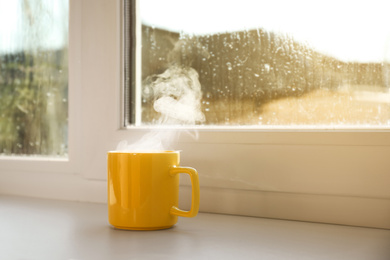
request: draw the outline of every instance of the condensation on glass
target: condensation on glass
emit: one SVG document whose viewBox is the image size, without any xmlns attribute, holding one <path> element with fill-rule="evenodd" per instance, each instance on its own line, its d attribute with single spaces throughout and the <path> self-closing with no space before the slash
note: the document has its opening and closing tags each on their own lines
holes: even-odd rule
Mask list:
<svg viewBox="0 0 390 260">
<path fill-rule="evenodd" d="M 30 155 L 67 156 L 68 146 L 68 27 L 68 0 L 20 0 L 10 1 L 0 0 L 0 150 L 0 155 Z"/>
<path fill-rule="evenodd" d="M 156 82 L 165 81 L 164 85 L 173 85 L 178 76 L 167 72 L 192 70 L 196 72 L 201 87 L 200 108 L 205 118 L 195 123 L 201 125 L 236 126 L 311 126 L 316 127 L 371 126 L 389 127 L 390 121 L 390 17 L 386 12 L 386 1 L 237 1 L 197 1 L 188 5 L 176 0 L 165 1 L 139 0 L 137 22 L 129 30 L 140 30 L 142 37 L 139 46 L 135 46 L 134 57 L 141 59 L 137 67 L 130 68 L 138 71 L 140 87 L 131 86 L 139 91 L 131 97 L 131 108 L 140 110 L 138 125 L 151 125 L 161 123 L 155 102 L 162 94 L 170 95 L 172 100 L 177 100 L 177 95 L 169 92 L 155 94 Z M 187 81 L 195 80 L 185 75 Z"/>
</svg>

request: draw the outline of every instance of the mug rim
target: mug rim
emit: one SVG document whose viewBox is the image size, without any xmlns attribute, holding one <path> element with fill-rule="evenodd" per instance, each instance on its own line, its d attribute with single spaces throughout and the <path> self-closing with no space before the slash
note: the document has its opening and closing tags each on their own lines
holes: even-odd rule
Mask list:
<svg viewBox="0 0 390 260">
<path fill-rule="evenodd" d="M 109 151 L 106 153 L 111 154 L 167 154 L 180 153 L 180 150 L 173 150 L 155 151 L 146 151 L 148 150 L 142 151 L 136 151 L 138 150 L 130 151 L 122 151 L 112 150 L 114 151 Z"/>
</svg>

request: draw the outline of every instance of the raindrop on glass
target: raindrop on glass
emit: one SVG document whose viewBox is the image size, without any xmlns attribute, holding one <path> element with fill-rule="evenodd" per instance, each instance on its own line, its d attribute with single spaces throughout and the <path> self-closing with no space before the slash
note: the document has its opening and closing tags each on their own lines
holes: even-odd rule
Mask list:
<svg viewBox="0 0 390 260">
<path fill-rule="evenodd" d="M 226 64 L 228 68 L 228 70 L 232 70 L 232 64 L 229 62 L 226 63 Z"/>
</svg>

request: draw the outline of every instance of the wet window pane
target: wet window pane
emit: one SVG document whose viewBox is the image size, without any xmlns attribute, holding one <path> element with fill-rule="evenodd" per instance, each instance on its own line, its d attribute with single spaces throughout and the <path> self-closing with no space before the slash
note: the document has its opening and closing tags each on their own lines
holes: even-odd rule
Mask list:
<svg viewBox="0 0 390 260">
<path fill-rule="evenodd" d="M 230 126 L 339 126 L 388 127 L 390 123 L 390 20 L 386 1 L 302 1 L 260 1 L 254 0 L 230 1 L 202 0 L 189 3 L 177 0 L 140 0 L 138 16 L 139 25 L 132 28 L 141 31 L 142 38 L 137 46 L 138 56 L 141 60 L 137 65 L 140 89 L 132 96 L 133 109 L 143 111 L 134 113 L 139 117 L 138 124 L 182 123 L 187 124 Z"/>
<path fill-rule="evenodd" d="M 67 141 L 68 95 L 68 0 L 18 0 L 12 1 L 0 0 L 0 155 L 37 155 L 66 156 L 68 147 Z"/>
</svg>

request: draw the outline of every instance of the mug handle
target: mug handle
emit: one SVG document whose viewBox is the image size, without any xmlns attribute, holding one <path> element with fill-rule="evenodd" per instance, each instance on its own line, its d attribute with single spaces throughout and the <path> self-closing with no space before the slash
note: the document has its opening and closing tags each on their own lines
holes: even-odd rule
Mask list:
<svg viewBox="0 0 390 260">
<path fill-rule="evenodd" d="M 194 217 L 197 215 L 199 208 L 200 195 L 199 186 L 199 180 L 197 171 L 193 168 L 189 167 L 185 167 L 173 166 L 170 171 L 170 175 L 173 176 L 177 174 L 184 173 L 188 174 L 190 177 L 192 185 L 192 195 L 191 210 L 187 211 L 182 210 L 175 206 L 171 207 L 170 213 L 173 215 L 184 217 Z"/>
</svg>

